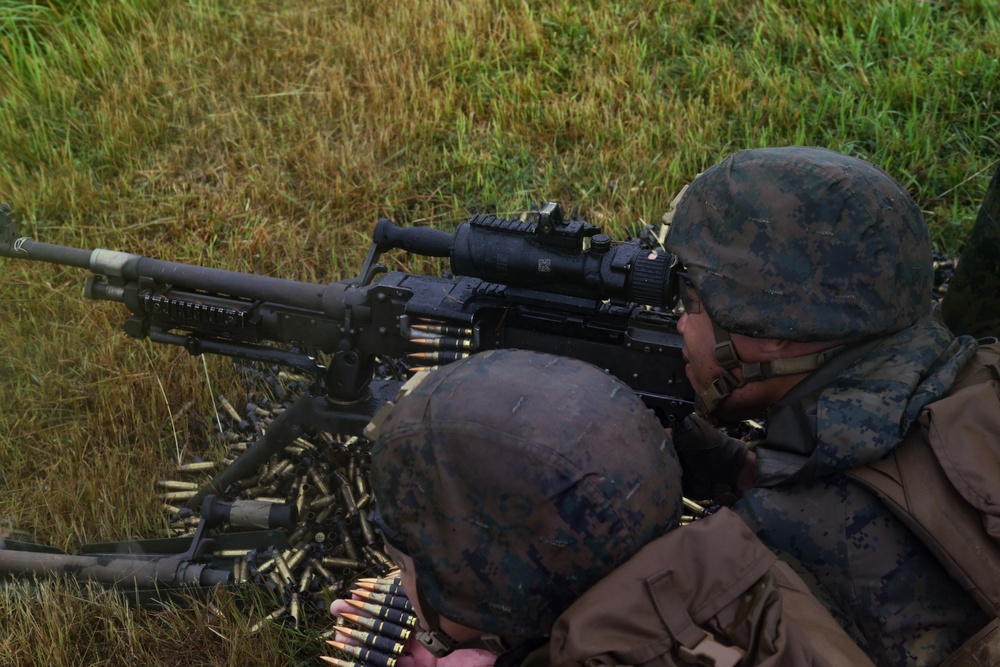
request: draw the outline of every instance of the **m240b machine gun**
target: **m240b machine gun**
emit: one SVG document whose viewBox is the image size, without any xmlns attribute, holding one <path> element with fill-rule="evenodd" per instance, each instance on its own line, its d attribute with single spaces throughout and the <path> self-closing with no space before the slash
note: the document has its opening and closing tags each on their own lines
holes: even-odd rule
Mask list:
<svg viewBox="0 0 1000 667">
<path fill-rule="evenodd" d="M 595 225 L 565 219 L 558 204 L 550 202 L 526 221 L 479 214 L 459 225 L 454 234 L 428 228 L 400 228 L 387 219 L 378 220 L 366 259 L 357 278 L 322 285 L 190 265 L 104 249 L 86 250 L 45 243 L 19 236 L 9 206 L 0 203 L 0 255 L 77 267 L 91 271 L 84 290 L 88 298 L 122 303 L 132 312 L 123 325 L 128 336 L 181 346 L 194 355 L 208 353 L 286 365 L 312 375 L 312 389 L 281 415 L 258 440 L 187 504 L 198 509 L 207 493 L 227 496 L 231 484 L 252 474 L 276 452 L 308 430 L 358 435 L 383 404 L 394 398 L 402 382 L 374 377 L 378 358 L 406 359 L 414 370 L 444 364 L 490 348 L 519 348 L 578 358 L 608 370 L 634 389 L 667 424 L 692 411 L 693 392 L 685 376 L 681 337 L 676 331 L 677 263 L 671 254 L 635 240 L 616 244 Z M 392 248 L 450 260 L 452 277 L 387 272 L 378 259 Z"/>
</svg>

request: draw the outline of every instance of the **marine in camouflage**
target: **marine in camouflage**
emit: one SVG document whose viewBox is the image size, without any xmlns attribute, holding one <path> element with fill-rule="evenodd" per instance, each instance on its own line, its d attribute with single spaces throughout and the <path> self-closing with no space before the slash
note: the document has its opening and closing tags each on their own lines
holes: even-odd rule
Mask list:
<svg viewBox="0 0 1000 667">
<path fill-rule="evenodd" d="M 437 613 L 462 625 L 503 637 L 510 644 L 545 634 L 559 615 L 581 594 L 636 553 L 644 545 L 677 526 L 681 512 L 680 469 L 669 438 L 656 417 L 628 387 L 604 371 L 581 361 L 526 351 L 498 350 L 482 353 L 435 370 L 397 403 L 380 428 L 374 448 L 371 481 L 383 523 L 397 533 L 398 547 L 413 558 L 419 590 Z"/>
<path fill-rule="evenodd" d="M 930 311 L 933 276 L 928 230 L 920 210 L 905 189 L 883 171 L 867 162 L 821 148 L 789 147 L 740 151 L 697 176 L 678 203 L 664 245 L 682 260 L 713 321 L 729 332 L 751 336 L 801 341 L 851 341 L 904 328 Z"/>
<path fill-rule="evenodd" d="M 925 405 L 948 394 L 958 373 L 974 355 L 978 344 L 968 336 L 956 338 L 933 314 L 930 246 L 925 222 L 914 202 L 897 182 L 871 164 L 824 149 L 795 147 L 737 152 L 695 179 L 676 207 L 665 245 L 683 261 L 711 320 L 724 330 L 761 338 L 850 344 L 771 405 L 760 406 L 768 429 L 756 448 L 754 487 L 732 506 L 761 539 L 801 572 L 818 594 L 879 665 L 933 665 L 941 662 L 988 621 L 974 600 L 948 575 L 923 544 L 879 499 L 843 474 L 852 467 L 880 459 L 899 445 Z"/>
<path fill-rule="evenodd" d="M 984 337 L 989 336 L 1000 337 L 1000 164 L 989 185 L 976 221 L 959 259 L 957 267 L 942 301 L 942 315 L 944 320 L 955 333 Z"/>
<path fill-rule="evenodd" d="M 847 350 L 802 382 L 767 412 L 768 435 L 756 445 L 757 459 L 756 487 L 743 495 L 733 508 L 768 546 L 809 573 L 818 584 L 817 595 L 832 603 L 831 609 L 879 665 L 935 665 L 948 656 L 988 621 L 974 600 L 957 585 L 918 538 L 897 519 L 885 505 L 864 488 L 842 475 L 850 468 L 880 459 L 899 444 L 923 407 L 947 394 L 957 375 L 979 347 L 969 337 L 955 339 L 941 322 L 929 317 L 900 332 Z"/>
</svg>

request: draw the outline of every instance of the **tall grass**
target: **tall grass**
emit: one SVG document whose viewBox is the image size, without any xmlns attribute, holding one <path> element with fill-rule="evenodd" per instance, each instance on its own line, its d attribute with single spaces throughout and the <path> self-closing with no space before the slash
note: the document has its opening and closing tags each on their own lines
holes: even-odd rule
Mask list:
<svg viewBox="0 0 1000 667">
<path fill-rule="evenodd" d="M 348 277 L 359 269 L 376 218 L 451 229 L 473 206 L 512 213 L 547 199 L 557 199 L 623 238 L 637 222 L 657 222 L 678 189 L 706 166 L 742 147 L 794 144 L 824 145 L 881 164 L 907 187 L 926 213 L 936 245 L 952 255 L 959 250 L 1000 153 L 1000 12 L 994 0 L 935 2 L 760 0 L 597 2 L 478 0 L 459 2 L 212 0 L 89 0 L 34 2 L 0 0 L 0 199 L 12 203 L 25 233 L 49 242 L 126 250 L 142 254 L 316 282 Z M 155 535 L 163 528 L 152 486 L 177 456 L 211 455 L 196 417 L 211 412 L 211 391 L 239 399 L 240 387 L 227 363 L 209 359 L 208 372 L 180 351 L 127 340 L 119 333 L 122 311 L 80 298 L 81 272 L 4 260 L 0 271 L 0 528 L 69 549 L 86 542 Z M 14 601 L 0 602 L 0 618 L 17 632 L 0 649 L 2 663 L 79 664 L 80 654 L 52 654 L 37 645 L 124 631 L 137 655 L 169 665 L 178 640 L 161 637 L 164 625 L 191 629 L 190 614 L 167 622 L 144 616 L 126 621 L 111 604 L 61 596 L 67 616 L 28 613 Z M 310 650 L 263 643 L 258 650 L 273 664 L 295 664 Z M 95 640 L 84 661 L 111 665 L 111 640 Z M 388 258 L 409 271 L 436 270 L 436 264 L 401 254 Z M 202 664 L 227 664 L 226 649 L 215 648 Z"/>
</svg>

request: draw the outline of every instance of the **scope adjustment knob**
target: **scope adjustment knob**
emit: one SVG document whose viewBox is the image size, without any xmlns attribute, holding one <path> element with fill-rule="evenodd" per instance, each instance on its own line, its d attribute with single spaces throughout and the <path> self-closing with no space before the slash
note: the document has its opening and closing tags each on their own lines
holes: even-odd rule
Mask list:
<svg viewBox="0 0 1000 667">
<path fill-rule="evenodd" d="M 598 253 L 604 253 L 611 249 L 611 239 L 607 234 L 600 233 L 593 236 L 590 241 L 590 251 Z"/>
</svg>

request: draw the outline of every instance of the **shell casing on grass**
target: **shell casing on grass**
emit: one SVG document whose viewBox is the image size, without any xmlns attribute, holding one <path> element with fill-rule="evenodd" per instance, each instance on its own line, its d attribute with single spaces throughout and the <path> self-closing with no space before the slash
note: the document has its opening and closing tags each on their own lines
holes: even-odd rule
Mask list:
<svg viewBox="0 0 1000 667">
<path fill-rule="evenodd" d="M 299 580 L 298 591 L 300 594 L 308 592 L 309 588 L 314 577 L 314 570 L 312 564 L 306 566 L 305 570 Z"/>
<path fill-rule="evenodd" d="M 305 560 L 312 551 L 313 547 L 310 543 L 298 549 L 293 548 L 292 553 L 287 558 L 286 564 L 290 569 L 294 569 L 304 562 Z"/>
<path fill-rule="evenodd" d="M 257 632 L 262 628 L 265 623 L 279 619 L 286 615 L 288 611 L 286 605 L 281 607 L 277 608 L 251 627 L 249 631 L 252 634 Z"/>
<path fill-rule="evenodd" d="M 287 536 L 289 549 L 277 555 L 274 549 L 232 550 L 234 581 L 244 585 L 259 585 L 269 588 L 285 610 L 279 621 L 291 625 L 296 615 L 300 626 L 325 615 L 326 608 L 319 600 L 349 596 L 350 584 L 356 576 L 383 575 L 391 566 L 360 546 L 381 548 L 380 538 L 361 516 L 365 502 L 358 506 L 357 498 L 366 494 L 371 442 L 355 436 L 343 438 L 325 432 L 298 436 L 251 475 L 229 485 L 224 494 L 227 500 L 253 499 L 302 507 L 298 523 Z M 286 409 L 255 395 L 246 402 L 246 413 L 239 422 L 229 411 L 220 411 L 218 437 L 225 442 L 228 460 L 233 460 L 268 429 L 270 421 Z M 195 522 L 176 521 L 174 534 L 192 534 Z M 294 592 L 298 598 L 295 614 L 290 613 Z"/>
<path fill-rule="evenodd" d="M 289 614 L 293 617 L 296 628 L 302 623 L 302 608 L 300 596 L 298 592 L 293 592 L 291 596 L 291 602 L 289 608 Z"/>
<path fill-rule="evenodd" d="M 395 565 L 381 550 L 375 549 L 371 545 L 366 545 L 363 549 L 366 555 L 373 560 L 381 564 L 388 569 L 394 569 Z"/>
<path fill-rule="evenodd" d="M 374 544 L 377 540 L 374 532 L 364 513 L 360 511 L 357 516 L 362 535 L 364 539 L 366 546 Z"/>
<path fill-rule="evenodd" d="M 225 397 L 220 395 L 218 398 L 220 404 L 226 412 L 234 421 L 238 422 L 242 420 L 241 416 L 235 409 L 229 401 Z"/>
<path fill-rule="evenodd" d="M 196 490 L 185 490 L 181 491 L 170 491 L 159 495 L 160 500 L 169 501 L 187 500 L 195 496 L 199 492 Z"/>
<path fill-rule="evenodd" d="M 348 476 L 339 470 L 335 470 L 334 473 L 339 482 L 339 487 L 347 510 L 350 515 L 355 515 L 359 512 L 355 497 Z"/>
<path fill-rule="evenodd" d="M 321 563 L 324 565 L 335 568 L 340 568 L 345 571 L 360 570 L 364 569 L 364 563 L 363 563 L 357 559 L 333 557 L 325 557 L 321 559 Z"/>
<path fill-rule="evenodd" d="M 159 480 L 156 484 L 158 488 L 164 489 L 170 491 L 198 491 L 203 485 L 199 483 L 174 480 Z"/>
<path fill-rule="evenodd" d="M 219 465 L 213 461 L 202 461 L 200 462 L 192 462 L 178 465 L 175 469 L 177 472 L 186 473 L 209 471 L 215 469 Z"/>
</svg>

